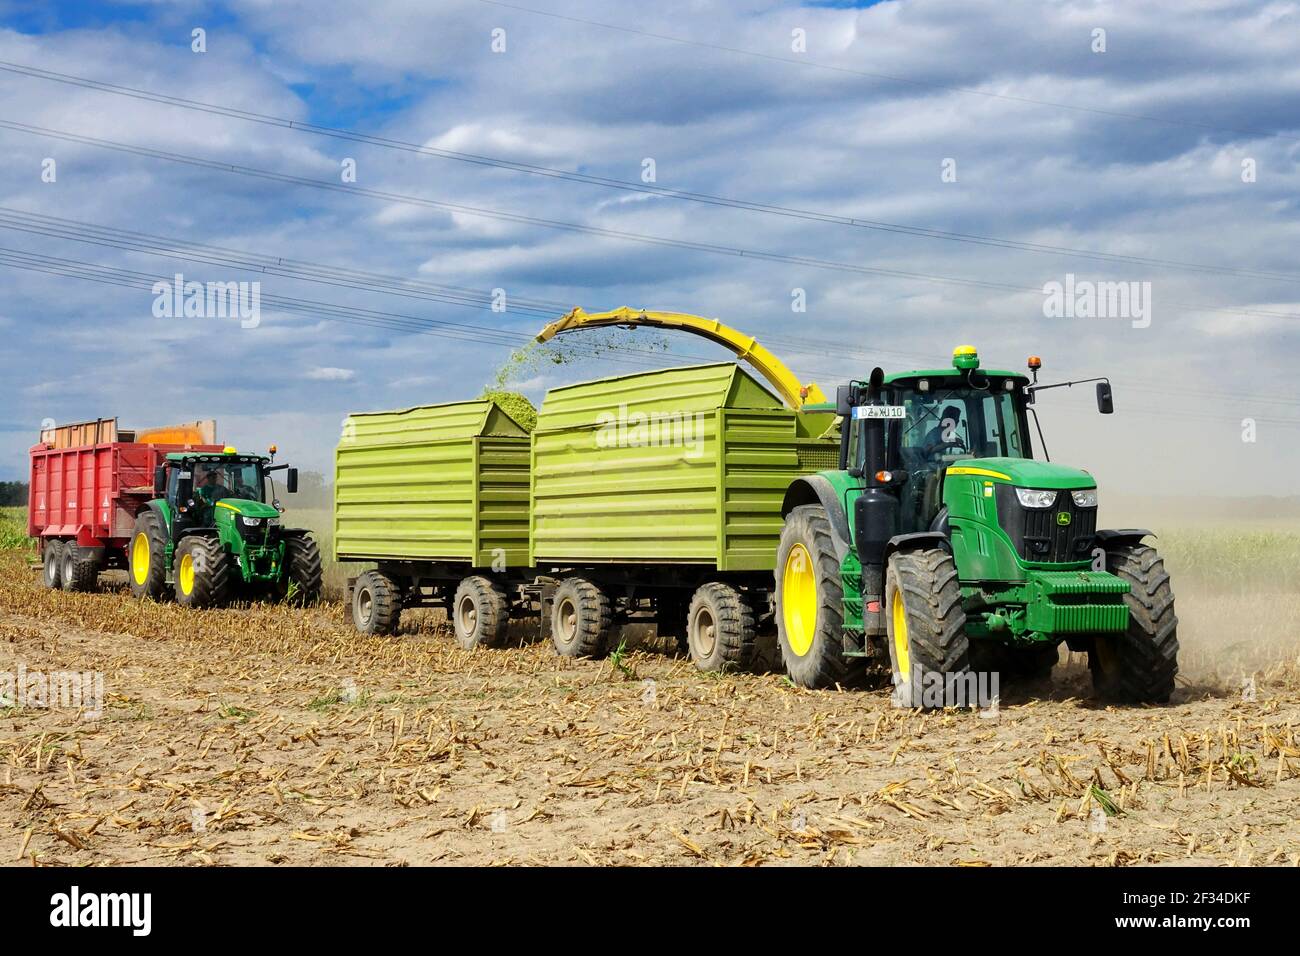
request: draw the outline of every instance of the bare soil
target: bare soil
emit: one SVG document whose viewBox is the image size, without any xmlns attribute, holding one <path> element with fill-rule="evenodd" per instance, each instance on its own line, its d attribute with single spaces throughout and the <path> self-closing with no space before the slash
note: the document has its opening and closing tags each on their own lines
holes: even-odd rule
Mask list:
<svg viewBox="0 0 1300 956">
<path fill-rule="evenodd" d="M 1050 684 L 1007 691 L 997 712 L 913 713 L 891 706 L 889 691 L 803 692 L 775 674 L 703 675 L 655 638 L 615 662 L 567 662 L 537 642 L 498 651 L 462 652 L 433 614 L 410 615 L 399 638 L 368 638 L 354 633 L 337 604 L 302 611 L 269 605 L 196 612 L 133 601 L 106 576 L 105 594 L 46 592 L 18 554 L 0 556 L 0 672 L 102 671 L 107 699 L 98 718 L 60 706 L 0 709 L 0 860 L 11 865 L 378 865 L 445 864 L 969 865 L 1300 864 L 1300 598 L 1179 596 L 1184 671 L 1173 703 L 1160 708 L 1112 708 L 1094 702 L 1082 657 L 1064 657 Z"/>
</svg>

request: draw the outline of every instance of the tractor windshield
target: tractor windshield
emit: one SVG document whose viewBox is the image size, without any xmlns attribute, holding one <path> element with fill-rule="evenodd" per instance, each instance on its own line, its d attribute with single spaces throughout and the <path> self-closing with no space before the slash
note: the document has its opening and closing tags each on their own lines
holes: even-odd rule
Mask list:
<svg viewBox="0 0 1300 956">
<path fill-rule="evenodd" d="M 193 465 L 193 487 L 195 495 L 213 503 L 224 498 L 234 498 L 258 501 L 263 501 L 263 477 L 260 463 L 254 461 L 216 460 L 194 460 Z"/>
<path fill-rule="evenodd" d="M 965 459 L 995 457 L 1032 458 L 1020 385 L 1015 379 L 982 379 L 978 387 L 958 378 L 930 378 L 922 389 L 921 379 L 896 382 L 889 388 L 888 403 L 905 409 L 902 417 L 890 421 L 886 436 L 886 455 L 889 468 L 906 470 L 908 478 L 901 492 L 903 532 L 928 530 L 941 508 L 941 474 L 946 467 Z"/>
<path fill-rule="evenodd" d="M 916 382 L 893 386 L 890 403 L 905 408 L 905 417 L 891 423 L 888 439 L 891 465 L 912 470 L 965 458 L 1004 457 L 1031 458 L 1016 387 L 1008 390 L 1003 380 L 994 379 L 984 388 L 977 388 L 960 381 L 946 387 L 942 381 L 931 380 L 931 387 L 923 391 Z"/>
</svg>

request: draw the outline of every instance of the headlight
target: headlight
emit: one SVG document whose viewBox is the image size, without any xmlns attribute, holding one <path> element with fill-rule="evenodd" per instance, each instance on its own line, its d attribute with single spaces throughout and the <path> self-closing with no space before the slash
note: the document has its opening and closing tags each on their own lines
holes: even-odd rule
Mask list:
<svg viewBox="0 0 1300 956">
<path fill-rule="evenodd" d="M 260 526 L 262 518 L 250 517 L 241 516 L 240 520 L 243 525 L 249 527 L 256 527 Z"/>
<path fill-rule="evenodd" d="M 1023 507 L 1033 509 L 1044 509 L 1052 507 L 1057 497 L 1057 492 L 1052 490 L 1039 490 L 1016 488 L 1016 493 L 1020 503 Z"/>
<path fill-rule="evenodd" d="M 1081 508 L 1092 508 L 1097 506 L 1098 502 L 1097 489 L 1093 489 L 1077 490 L 1070 492 L 1075 505 Z"/>
<path fill-rule="evenodd" d="M 269 526 L 276 527 L 281 526 L 282 522 L 280 517 L 274 517 L 266 519 Z"/>
</svg>

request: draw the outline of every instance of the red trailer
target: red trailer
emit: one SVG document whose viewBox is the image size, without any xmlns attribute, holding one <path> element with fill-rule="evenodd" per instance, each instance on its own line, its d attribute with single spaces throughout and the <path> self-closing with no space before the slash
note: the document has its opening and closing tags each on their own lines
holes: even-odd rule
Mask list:
<svg viewBox="0 0 1300 956">
<path fill-rule="evenodd" d="M 114 420 L 44 432 L 41 442 L 30 449 L 30 484 L 27 533 L 37 539 L 47 587 L 86 590 L 93 587 L 102 569 L 127 567 L 127 547 L 138 511 L 154 496 L 154 471 L 168 453 L 178 451 L 222 451 L 222 445 L 202 443 L 158 443 L 135 440 L 135 433 L 118 432 Z M 158 430 L 158 437 L 186 437 L 184 432 Z M 73 444 L 88 439 L 90 444 Z"/>
</svg>

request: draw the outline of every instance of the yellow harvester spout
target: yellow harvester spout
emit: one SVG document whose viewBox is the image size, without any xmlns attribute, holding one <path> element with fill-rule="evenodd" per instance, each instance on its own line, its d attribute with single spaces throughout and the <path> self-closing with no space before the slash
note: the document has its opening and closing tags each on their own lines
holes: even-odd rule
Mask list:
<svg viewBox="0 0 1300 956">
<path fill-rule="evenodd" d="M 792 409 L 799 410 L 806 404 L 825 402 L 826 396 L 815 383 L 803 384 L 785 364 L 753 338 L 727 326 L 716 320 L 690 314 L 639 310 L 624 307 L 607 312 L 587 313 L 578 308 L 546 326 L 536 337 L 537 342 L 545 342 L 560 333 L 576 329 L 609 326 L 623 326 L 632 327 L 641 325 L 680 330 L 701 336 L 727 348 L 758 371 Z"/>
</svg>

